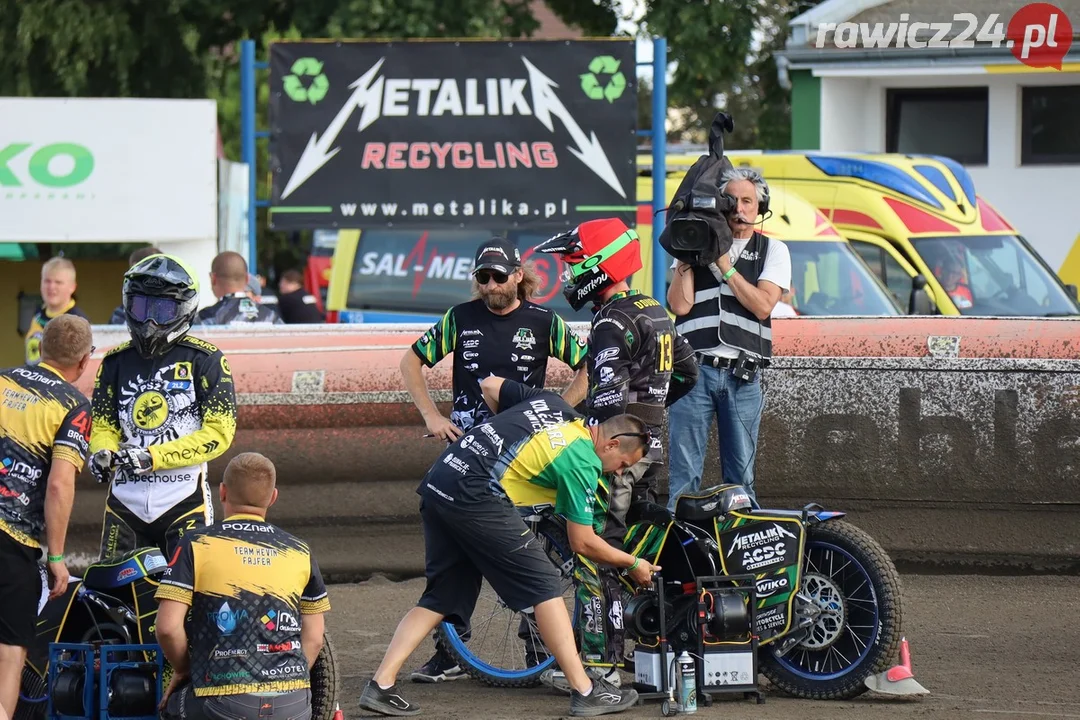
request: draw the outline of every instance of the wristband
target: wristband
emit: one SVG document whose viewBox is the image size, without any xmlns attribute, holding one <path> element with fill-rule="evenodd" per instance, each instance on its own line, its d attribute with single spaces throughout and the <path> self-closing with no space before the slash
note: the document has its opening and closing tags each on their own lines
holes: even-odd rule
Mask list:
<svg viewBox="0 0 1080 720">
<path fill-rule="evenodd" d="M 727 272 L 723 274 L 723 280 L 726 281 L 736 273 L 736 269 L 733 265 Z"/>
<path fill-rule="evenodd" d="M 49 562 L 61 562 L 65 559 L 63 554 L 57 555 L 53 555 L 49 554 L 47 558 Z"/>
<path fill-rule="evenodd" d="M 639 565 L 641 559 L 636 557 L 633 564 L 627 569 L 627 573 L 634 571 Z"/>
</svg>

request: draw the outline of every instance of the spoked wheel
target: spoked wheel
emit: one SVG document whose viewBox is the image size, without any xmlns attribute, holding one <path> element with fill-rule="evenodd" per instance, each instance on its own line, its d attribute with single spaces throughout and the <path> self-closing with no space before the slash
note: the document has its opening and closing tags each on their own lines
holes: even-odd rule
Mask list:
<svg viewBox="0 0 1080 720">
<path fill-rule="evenodd" d="M 896 655 L 901 632 L 901 595 L 899 575 L 890 558 L 868 534 L 845 521 L 835 520 L 808 528 L 800 595 L 808 599 L 815 620 L 806 638 L 783 656 L 778 656 L 772 646 L 762 651 L 761 670 L 773 684 L 788 694 L 807 699 L 849 699 L 866 691 L 864 679 L 887 668 Z"/>
<path fill-rule="evenodd" d="M 541 674 L 554 665 L 554 657 L 549 655 L 541 639 L 534 615 L 530 612 L 516 613 L 504 603 L 485 579 L 472 616 L 470 635 L 463 640 L 451 622 L 440 623 L 438 633 L 445 649 L 469 675 L 489 685 L 497 687 L 532 687 L 539 684 Z M 550 523 L 544 521 L 536 531 L 546 553 L 560 571 L 564 598 L 572 620 L 576 617 L 573 577 L 573 557 L 564 533 Z"/>
</svg>

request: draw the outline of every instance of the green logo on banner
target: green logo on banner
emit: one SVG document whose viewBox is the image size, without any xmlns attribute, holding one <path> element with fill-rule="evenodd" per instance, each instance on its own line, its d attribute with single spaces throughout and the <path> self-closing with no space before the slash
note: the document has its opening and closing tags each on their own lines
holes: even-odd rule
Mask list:
<svg viewBox="0 0 1080 720">
<path fill-rule="evenodd" d="M 620 62 L 610 55 L 595 57 L 590 63 L 588 67 L 589 72 L 581 75 L 581 86 L 586 95 L 593 100 L 600 100 L 607 99 L 609 103 L 613 102 L 621 96 L 626 88 L 626 79 L 620 71 Z M 602 79 L 606 80 L 606 84 L 602 84 Z"/>
<path fill-rule="evenodd" d="M 54 143 L 37 148 L 30 157 L 27 168 L 29 179 L 42 186 L 50 188 L 68 188 L 85 181 L 93 172 L 95 161 L 89 149 L 82 145 L 71 143 Z M 15 157 L 32 147 L 32 143 L 16 142 L 0 149 L 0 186 L 21 187 L 28 178 L 19 178 L 11 168 L 9 164 Z"/>
<path fill-rule="evenodd" d="M 328 78 L 323 73 L 323 63 L 312 57 L 304 57 L 295 61 L 291 68 L 291 73 L 283 78 L 283 88 L 287 96 L 295 102 L 308 102 L 314 105 L 326 97 L 330 86 Z M 303 77 L 311 77 L 310 84 L 305 85 Z"/>
</svg>

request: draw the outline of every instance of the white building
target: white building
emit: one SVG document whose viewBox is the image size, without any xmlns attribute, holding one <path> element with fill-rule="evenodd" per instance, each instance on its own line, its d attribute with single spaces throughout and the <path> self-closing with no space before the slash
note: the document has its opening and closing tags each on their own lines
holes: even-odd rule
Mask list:
<svg viewBox="0 0 1080 720">
<path fill-rule="evenodd" d="M 1009 27 L 1025 29 L 1023 13 L 1011 27 L 1010 22 L 1027 3 L 1023 0 L 828 0 L 791 21 L 786 49 L 777 60 L 782 80 L 792 88 L 792 148 L 831 151 L 930 153 L 949 156 L 966 165 L 975 181 L 977 192 L 998 208 L 1067 283 L 1080 283 L 1080 0 L 1054 0 L 1060 16 L 1047 19 L 1046 26 L 1058 30 L 1050 35 L 1031 27 L 1029 38 L 1036 62 L 1042 52 L 1057 54 L 1062 69 L 1030 66 L 1019 61 L 1009 46 Z M 945 47 L 932 47 L 935 37 L 943 37 Z"/>
</svg>

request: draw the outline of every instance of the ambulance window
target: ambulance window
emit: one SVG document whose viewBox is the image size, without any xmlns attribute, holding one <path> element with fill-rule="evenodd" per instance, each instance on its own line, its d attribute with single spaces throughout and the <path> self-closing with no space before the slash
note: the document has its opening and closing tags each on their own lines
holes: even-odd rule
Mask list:
<svg viewBox="0 0 1080 720">
<path fill-rule="evenodd" d="M 895 153 L 943 155 L 965 164 L 986 165 L 988 160 L 988 87 L 955 87 L 926 89 L 891 89 L 887 90 L 886 152 Z"/>
<path fill-rule="evenodd" d="M 889 253 L 885 252 L 884 254 L 885 277 L 885 282 L 890 291 L 894 293 L 898 298 L 904 298 L 906 307 L 906 299 L 909 295 L 912 288 L 912 278 L 904 268 Z"/>
<path fill-rule="evenodd" d="M 1022 87 L 1022 138 L 1021 161 L 1023 165 L 1042 164 L 1080 164 L 1080 135 L 1077 131 L 1077 124 L 1080 119 L 1080 85 L 1063 86 Z"/>
<path fill-rule="evenodd" d="M 883 269 L 883 259 L 884 251 L 879 247 L 873 244 L 855 240 L 851 240 L 850 244 L 853 248 L 867 264 L 873 272 L 883 280 L 885 279 L 885 273 Z"/>
</svg>

